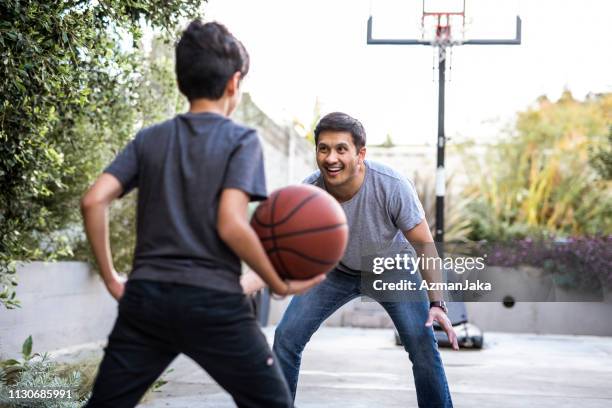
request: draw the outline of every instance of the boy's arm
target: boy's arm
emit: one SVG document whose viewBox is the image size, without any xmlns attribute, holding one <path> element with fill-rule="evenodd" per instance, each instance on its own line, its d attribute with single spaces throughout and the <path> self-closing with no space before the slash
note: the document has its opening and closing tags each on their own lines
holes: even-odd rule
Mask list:
<svg viewBox="0 0 612 408">
<path fill-rule="evenodd" d="M 108 290 L 113 297 L 118 300 L 123 294 L 124 286 L 123 280 L 114 269 L 110 247 L 109 234 L 108 209 L 112 201 L 120 196 L 123 191 L 123 187 L 117 178 L 105 172 L 98 178 L 94 184 L 81 199 L 81 210 L 84 220 L 85 231 L 104 282 Z"/>
<path fill-rule="evenodd" d="M 258 237 L 248 221 L 247 214 L 247 208 L 249 200 L 249 195 L 239 189 L 227 188 L 222 191 L 219 204 L 217 227 L 219 236 L 234 252 L 238 256 L 247 263 L 250 268 L 258 274 L 274 293 L 281 295 L 285 295 L 304 292 L 324 279 L 326 275 L 322 275 L 306 280 L 290 280 L 284 281 L 279 277 L 269 259 Z"/>
</svg>

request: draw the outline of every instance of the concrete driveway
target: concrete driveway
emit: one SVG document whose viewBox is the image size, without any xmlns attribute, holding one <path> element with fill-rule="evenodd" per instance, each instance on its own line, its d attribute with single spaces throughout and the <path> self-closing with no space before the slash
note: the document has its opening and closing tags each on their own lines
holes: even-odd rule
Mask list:
<svg viewBox="0 0 612 408">
<path fill-rule="evenodd" d="M 612 338 L 606 337 L 485 333 L 485 348 L 479 351 L 468 350 L 454 351 L 443 349 L 442 354 L 455 407 L 496 407 L 583 408 L 612 407 Z M 342 328 L 322 328 L 314 337 L 305 350 L 296 403 L 299 408 L 332 407 L 417 407 L 414 385 L 409 361 L 403 349 L 394 345 L 393 331 L 389 330 Z M 179 407 L 192 408 L 219 408 L 235 406 L 230 397 L 188 358 L 181 356 L 172 365 L 174 371 L 164 376 L 168 383 L 139 406 L 145 408 Z M 271 342 L 273 329 L 267 327 L 266 334 Z"/>
</svg>

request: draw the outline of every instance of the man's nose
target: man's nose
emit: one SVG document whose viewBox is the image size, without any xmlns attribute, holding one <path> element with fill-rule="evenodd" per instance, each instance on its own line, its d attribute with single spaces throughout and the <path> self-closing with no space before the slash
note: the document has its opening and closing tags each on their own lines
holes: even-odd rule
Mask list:
<svg viewBox="0 0 612 408">
<path fill-rule="evenodd" d="M 336 152 L 332 150 L 326 157 L 325 160 L 326 163 L 333 163 L 337 162 L 337 156 Z"/>
</svg>

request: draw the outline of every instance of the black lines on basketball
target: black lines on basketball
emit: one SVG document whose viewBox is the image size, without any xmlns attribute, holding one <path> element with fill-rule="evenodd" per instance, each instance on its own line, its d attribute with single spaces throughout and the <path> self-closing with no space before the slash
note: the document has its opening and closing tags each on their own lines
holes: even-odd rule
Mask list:
<svg viewBox="0 0 612 408">
<path fill-rule="evenodd" d="M 333 265 L 337 264 L 337 261 L 325 260 L 314 258 L 290 248 L 281 247 L 277 247 L 267 252 L 270 254 L 276 253 L 280 258 L 282 258 L 280 255 L 283 251 L 291 253 L 309 261 L 315 263 L 323 265 Z"/>
<path fill-rule="evenodd" d="M 273 245 L 272 251 L 275 251 L 277 249 L 276 234 L 275 236 L 274 226 L 276 225 L 274 216 L 275 214 L 276 203 L 280 197 L 281 191 L 279 191 L 274 197 L 271 204 L 271 220 L 272 222 L 270 227 L 271 229 L 271 234 Z M 276 259 L 278 259 L 278 264 L 281 269 L 281 274 L 286 276 L 290 276 L 283 262 L 282 258 L 280 254 L 276 254 Z"/>
<path fill-rule="evenodd" d="M 275 243 L 277 239 L 287 238 L 289 237 L 314 233 L 340 228 L 346 226 L 346 223 L 339 224 L 323 227 L 309 229 L 305 229 L 287 233 L 281 234 L 274 234 L 273 236 L 261 237 L 261 241 L 265 241 L 273 239 Z"/>
<path fill-rule="evenodd" d="M 274 219 L 272 217 L 272 223 L 263 223 L 257 216 L 257 210 L 254 215 L 254 219 L 260 226 L 272 228 L 273 227 L 278 226 L 286 222 L 305 205 L 311 200 L 318 196 L 318 193 L 315 193 L 310 196 L 306 198 L 297 205 L 295 206 L 293 210 L 282 219 L 274 223 Z M 277 199 L 281 192 L 280 190 L 273 198 L 273 205 Z"/>
<path fill-rule="evenodd" d="M 342 258 L 348 239 L 348 228 L 345 214 L 337 201 L 322 189 L 309 185 L 288 186 L 275 192 L 264 202 L 259 205 L 252 218 L 251 225 L 256 232 L 271 262 L 279 275 L 283 278 L 304 279 L 328 272 Z"/>
</svg>

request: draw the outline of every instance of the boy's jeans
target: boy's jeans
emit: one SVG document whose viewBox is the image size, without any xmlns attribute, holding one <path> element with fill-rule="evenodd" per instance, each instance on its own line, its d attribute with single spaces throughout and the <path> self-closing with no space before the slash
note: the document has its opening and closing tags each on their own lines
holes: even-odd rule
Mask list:
<svg viewBox="0 0 612 408">
<path fill-rule="evenodd" d="M 295 398 L 302 353 L 308 341 L 324 320 L 344 304 L 360 295 L 360 277 L 351 276 L 334 269 L 322 283 L 300 296 L 294 296 L 276 330 L 273 349 L 278 359 L 292 394 Z M 420 301 L 394 302 L 380 302 L 393 321 L 411 361 L 416 388 L 419 407 L 446 408 L 453 407 L 442 362 L 432 328 L 425 326 L 428 316 L 428 301 L 424 299 Z"/>
<path fill-rule="evenodd" d="M 184 353 L 204 368 L 215 381 L 230 393 L 239 407 L 284 408 L 293 406 L 290 393 L 278 364 L 275 359 L 244 295 L 178 284 L 139 280 L 129 280 L 119 304 L 119 314 L 110 336 L 89 403 L 88 408 L 106 407 L 111 408 L 134 407 L 152 384 L 179 353 Z"/>
</svg>

